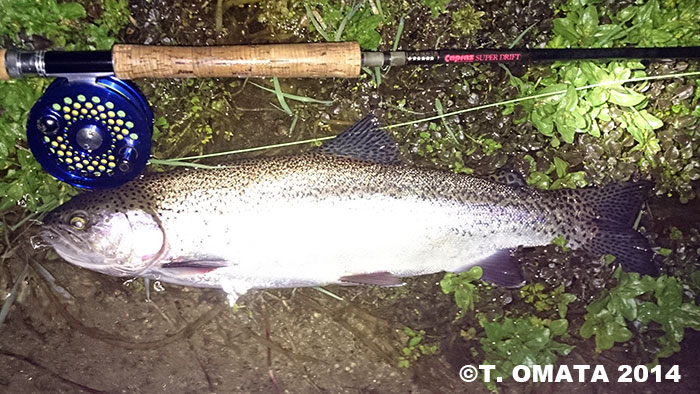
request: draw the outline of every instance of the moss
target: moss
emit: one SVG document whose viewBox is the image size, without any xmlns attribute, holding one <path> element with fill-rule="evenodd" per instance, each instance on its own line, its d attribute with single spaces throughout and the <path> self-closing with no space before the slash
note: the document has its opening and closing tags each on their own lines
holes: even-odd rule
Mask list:
<svg viewBox="0 0 700 394">
<path fill-rule="evenodd" d="M 461 6 L 458 10 L 451 13 L 450 16 L 452 20 L 450 34 L 454 37 L 469 37 L 471 36 L 482 27 L 481 22 L 481 18 L 486 14 L 482 11 L 476 11 L 471 4 L 468 3 Z"/>
</svg>

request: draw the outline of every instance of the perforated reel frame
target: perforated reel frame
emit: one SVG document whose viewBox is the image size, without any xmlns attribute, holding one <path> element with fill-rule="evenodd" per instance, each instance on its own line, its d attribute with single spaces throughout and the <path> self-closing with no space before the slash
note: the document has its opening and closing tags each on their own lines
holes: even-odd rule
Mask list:
<svg viewBox="0 0 700 394">
<path fill-rule="evenodd" d="M 115 187 L 133 179 L 143 171 L 150 157 L 153 120 L 153 114 L 145 98 L 134 84 L 112 77 L 77 79 L 58 78 L 52 83 L 30 111 L 27 126 L 27 138 L 31 150 L 37 160 L 47 172 L 62 181 L 81 188 L 90 189 L 101 189 Z"/>
</svg>

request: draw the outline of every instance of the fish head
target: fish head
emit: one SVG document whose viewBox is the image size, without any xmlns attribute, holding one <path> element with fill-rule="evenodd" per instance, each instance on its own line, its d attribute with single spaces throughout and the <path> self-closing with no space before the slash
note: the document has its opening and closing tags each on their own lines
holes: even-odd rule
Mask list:
<svg viewBox="0 0 700 394">
<path fill-rule="evenodd" d="M 63 259 L 78 266 L 114 276 L 140 276 L 161 255 L 166 244 L 162 224 L 155 216 L 142 206 L 120 203 L 116 197 L 100 192 L 90 192 L 78 196 L 47 214 L 43 221 L 42 231 L 39 235 L 40 242 L 54 248 Z"/>
</svg>

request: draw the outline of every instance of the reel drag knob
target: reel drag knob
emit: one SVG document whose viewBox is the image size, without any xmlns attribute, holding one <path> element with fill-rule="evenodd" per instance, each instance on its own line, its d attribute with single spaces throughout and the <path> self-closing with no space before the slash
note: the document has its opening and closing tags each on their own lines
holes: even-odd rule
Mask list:
<svg viewBox="0 0 700 394">
<path fill-rule="evenodd" d="M 44 134 L 50 136 L 54 135 L 57 133 L 61 126 L 58 119 L 54 116 L 50 114 L 43 116 L 37 121 L 36 127 L 39 131 Z"/>
<path fill-rule="evenodd" d="M 27 125 L 27 137 L 32 153 L 45 170 L 58 179 L 74 186 L 89 189 L 99 189 L 115 187 L 135 178 L 145 167 L 150 156 L 153 121 L 153 115 L 147 102 L 135 85 L 111 76 L 85 79 L 74 79 L 58 78 L 53 82 L 31 110 Z"/>
</svg>

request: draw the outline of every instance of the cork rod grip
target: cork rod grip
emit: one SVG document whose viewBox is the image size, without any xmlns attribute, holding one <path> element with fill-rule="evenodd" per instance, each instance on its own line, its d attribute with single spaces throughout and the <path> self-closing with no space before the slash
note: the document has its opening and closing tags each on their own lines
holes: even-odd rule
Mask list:
<svg viewBox="0 0 700 394">
<path fill-rule="evenodd" d="M 136 45 L 114 45 L 112 55 L 115 74 L 120 79 L 131 79 L 147 77 L 165 78 L 216 77 L 344 77 L 358 77 L 361 69 L 361 53 L 359 45 L 353 42 L 337 43 L 283 44 L 225 46 L 195 47 L 160 47 Z"/>
<path fill-rule="evenodd" d="M 0 49 L 0 80 L 7 80 L 11 79 L 6 69 L 5 62 L 5 56 L 6 50 L 1 48 Z"/>
</svg>

